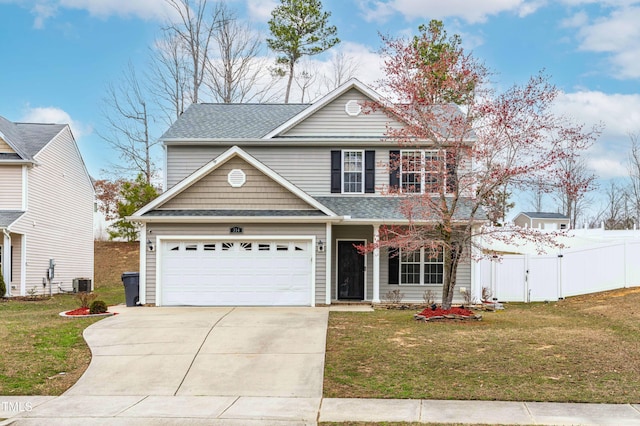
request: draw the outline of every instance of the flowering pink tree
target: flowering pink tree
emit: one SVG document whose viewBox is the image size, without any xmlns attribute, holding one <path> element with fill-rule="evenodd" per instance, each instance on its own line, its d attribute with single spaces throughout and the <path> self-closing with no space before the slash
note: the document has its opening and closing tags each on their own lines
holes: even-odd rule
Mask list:
<svg viewBox="0 0 640 426">
<path fill-rule="evenodd" d="M 482 234 L 501 239 L 512 239 L 516 236 L 539 243 L 554 244 L 553 234 L 542 234 L 531 229 L 517 228 L 505 233 L 505 228 L 486 227 L 487 211 L 498 210 L 497 202 L 505 202 L 504 197 L 495 196 L 507 187 L 511 190 L 523 190 L 549 175 L 557 163 L 590 146 L 598 135 L 597 128 L 587 131 L 551 110 L 558 92 L 545 75 L 534 76 L 525 84 L 496 94 L 489 85 L 490 74 L 484 65 L 463 50 L 459 36 L 448 37 L 441 22 L 433 21 L 427 26 L 421 26 L 419 35 L 409 39 L 394 39 L 383 36 L 384 78 L 381 85 L 385 93 L 389 93 L 393 101 L 369 105 L 369 110 L 381 110 L 405 125 L 387 127 L 386 138 L 397 142 L 401 148 L 397 156 L 389 161 L 390 172 L 397 175 L 398 187 L 390 187 L 389 192 L 401 197 L 400 210 L 408 222 L 403 225 L 382 227 L 380 241 L 365 247 L 365 251 L 380 247 L 389 247 L 392 253 L 408 253 L 427 247 L 433 257 L 442 257 L 444 275 L 442 293 L 442 308 L 449 309 L 453 299 L 458 266 L 464 257 L 469 255 L 477 236 Z"/>
</svg>

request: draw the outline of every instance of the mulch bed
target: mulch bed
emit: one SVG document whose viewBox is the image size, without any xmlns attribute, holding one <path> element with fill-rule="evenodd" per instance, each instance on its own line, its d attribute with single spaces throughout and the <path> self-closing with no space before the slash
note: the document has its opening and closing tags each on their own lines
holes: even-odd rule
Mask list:
<svg viewBox="0 0 640 426">
<path fill-rule="evenodd" d="M 91 314 L 89 308 L 81 308 L 83 307 L 60 313 L 60 316 L 67 317 L 73 317 L 78 318 L 91 317 L 110 316 L 115 315 L 115 313 L 109 312 L 98 314 Z"/>
<path fill-rule="evenodd" d="M 481 320 L 483 316 L 474 314 L 472 311 L 461 307 L 453 307 L 447 310 L 442 309 L 438 307 L 433 308 L 429 307 L 414 315 L 415 320 L 426 321 L 453 320 Z"/>
</svg>

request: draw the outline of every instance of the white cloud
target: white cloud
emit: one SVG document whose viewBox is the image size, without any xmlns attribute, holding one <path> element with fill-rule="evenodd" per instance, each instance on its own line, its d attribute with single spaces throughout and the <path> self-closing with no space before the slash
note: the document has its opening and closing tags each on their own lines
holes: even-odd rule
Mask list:
<svg viewBox="0 0 640 426">
<path fill-rule="evenodd" d="M 533 13 L 546 3 L 542 0 L 486 0 L 482 1 L 452 0 L 445 1 L 439 0 L 424 0 L 420 1 L 410 0 L 359 0 L 359 7 L 363 11 L 364 17 L 367 21 L 385 22 L 395 13 L 401 14 L 407 20 L 453 17 L 459 17 L 471 23 L 486 21 L 488 16 L 498 14 L 502 12 L 512 12 L 522 17 Z"/>
<path fill-rule="evenodd" d="M 91 126 L 82 123 L 74 120 L 71 117 L 66 111 L 56 107 L 27 107 L 20 120 L 21 122 L 38 123 L 69 124 L 70 126 L 75 138 L 79 139 L 84 136 L 91 134 L 93 130 Z"/>
<path fill-rule="evenodd" d="M 246 0 L 247 4 L 247 9 L 250 21 L 261 22 L 267 22 L 271 17 L 271 12 L 279 3 L 275 0 Z"/>
<path fill-rule="evenodd" d="M 589 151 L 587 156 L 589 165 L 600 178 L 606 179 L 626 176 L 627 172 L 625 164 L 629 149 L 629 133 L 635 133 L 640 132 L 640 94 L 629 95 L 621 94 L 608 94 L 596 91 L 580 91 L 573 93 L 564 93 L 559 96 L 556 107 L 558 112 L 562 113 L 579 123 L 583 123 L 588 127 L 601 123 L 605 126 L 600 137 Z"/>
<path fill-rule="evenodd" d="M 157 19 L 158 20 L 165 20 L 175 15 L 175 10 L 163 0 L 0 0 L 0 3 L 13 3 L 26 8 L 34 15 L 34 27 L 38 29 L 44 28 L 46 21 L 51 18 L 57 15 L 61 9 L 66 9 L 85 10 L 92 16 L 105 19 L 111 16 L 130 17 L 136 17 L 147 20 Z"/>
<path fill-rule="evenodd" d="M 580 50 L 610 54 L 610 61 L 613 66 L 612 74 L 620 78 L 640 78 L 640 45 L 638 41 L 640 37 L 640 7 L 622 7 L 614 10 L 607 16 L 589 23 L 584 22 L 579 30 Z"/>
<path fill-rule="evenodd" d="M 577 28 L 585 26 L 589 21 L 589 17 L 585 11 L 579 11 L 572 16 L 561 21 L 561 26 L 567 28 Z"/>
</svg>

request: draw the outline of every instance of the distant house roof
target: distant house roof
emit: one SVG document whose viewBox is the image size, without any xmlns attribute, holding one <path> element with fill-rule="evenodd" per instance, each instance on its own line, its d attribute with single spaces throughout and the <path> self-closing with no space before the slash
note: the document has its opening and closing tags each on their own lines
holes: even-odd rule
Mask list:
<svg viewBox="0 0 640 426">
<path fill-rule="evenodd" d="M 175 139 L 213 139 L 236 138 L 261 138 L 311 105 L 307 104 L 192 104 L 164 134 L 160 139 L 164 140 Z"/>
<path fill-rule="evenodd" d="M 0 136 L 17 154 L 4 154 L 0 156 L 0 160 L 31 160 L 61 131 L 67 126 L 63 124 L 18 123 L 12 122 L 0 116 Z"/>
<path fill-rule="evenodd" d="M 521 212 L 520 214 L 528 217 L 532 219 L 560 219 L 569 220 L 569 217 L 565 215 L 559 213 L 539 212 Z"/>
</svg>

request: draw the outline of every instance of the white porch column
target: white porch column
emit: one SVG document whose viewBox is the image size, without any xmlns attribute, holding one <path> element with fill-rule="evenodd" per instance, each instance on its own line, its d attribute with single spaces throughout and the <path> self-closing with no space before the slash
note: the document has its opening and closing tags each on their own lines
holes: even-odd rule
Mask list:
<svg viewBox="0 0 640 426">
<path fill-rule="evenodd" d="M 159 250 L 160 248 L 157 243 L 151 240 L 149 235 L 147 235 L 147 230 L 146 223 L 143 223 L 139 231 L 139 299 L 139 303 L 142 305 L 146 304 L 146 282 L 147 250 L 147 241 L 151 241 L 155 245 L 155 249 Z"/>
<path fill-rule="evenodd" d="M 2 272 L 4 280 L 6 287 L 6 295 L 11 296 L 11 266 L 12 268 L 11 261 L 12 256 L 11 251 L 11 238 L 9 233 L 5 230 L 3 230 L 3 236 L 2 261 Z"/>
<path fill-rule="evenodd" d="M 332 289 L 331 285 L 332 277 L 332 249 L 333 245 L 332 234 L 332 224 L 327 222 L 326 227 L 325 257 L 326 284 L 325 287 L 325 304 L 330 306 L 331 302 L 331 295 Z"/>
<path fill-rule="evenodd" d="M 372 303 L 380 303 L 380 251 L 378 246 L 379 240 L 379 224 L 375 224 L 373 227 L 373 238 L 375 246 L 373 253 L 373 292 Z"/>
</svg>

